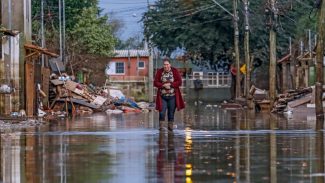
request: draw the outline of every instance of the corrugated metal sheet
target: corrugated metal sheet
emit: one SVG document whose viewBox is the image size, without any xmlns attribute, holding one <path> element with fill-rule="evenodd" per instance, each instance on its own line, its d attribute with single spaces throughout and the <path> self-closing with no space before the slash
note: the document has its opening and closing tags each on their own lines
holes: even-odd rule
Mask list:
<svg viewBox="0 0 325 183">
<path fill-rule="evenodd" d="M 114 51 L 115 55 L 114 57 L 116 58 L 125 57 L 148 57 L 149 55 L 149 51 L 147 50 L 116 50 Z"/>
</svg>

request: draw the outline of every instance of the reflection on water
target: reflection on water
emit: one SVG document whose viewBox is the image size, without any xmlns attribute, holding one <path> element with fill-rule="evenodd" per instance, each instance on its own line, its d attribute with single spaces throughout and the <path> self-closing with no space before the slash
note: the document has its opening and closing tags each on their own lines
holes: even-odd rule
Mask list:
<svg viewBox="0 0 325 183">
<path fill-rule="evenodd" d="M 324 182 L 324 130 L 315 130 L 315 121 L 308 121 L 307 118 L 295 119 L 267 113 L 257 113 L 244 111 L 224 110 L 215 105 L 203 105 L 190 107 L 183 111 L 177 113 L 176 122 L 177 128 L 174 132 L 158 131 L 158 115 L 154 113 L 132 114 L 97 114 L 93 116 L 61 120 L 52 122 L 47 126 L 31 128 L 17 132 L 1 132 L 1 170 L 0 181 L 8 183 L 31 182 L 36 183 L 53 182 L 111 182 L 116 183 L 143 182 L 160 182 L 164 183 L 181 182 L 191 183 L 202 182 Z"/>
</svg>

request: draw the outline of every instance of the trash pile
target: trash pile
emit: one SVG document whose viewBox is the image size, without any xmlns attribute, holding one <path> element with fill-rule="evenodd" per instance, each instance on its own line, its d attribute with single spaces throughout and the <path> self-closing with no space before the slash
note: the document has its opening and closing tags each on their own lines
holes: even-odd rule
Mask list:
<svg viewBox="0 0 325 183">
<path fill-rule="evenodd" d="M 55 74 L 51 74 L 50 81 L 53 87 L 50 87 L 49 96 L 50 105 L 45 105 L 41 102 L 39 102 L 38 107 L 38 117 L 44 117 L 49 118 L 64 117 L 68 115 L 68 114 L 79 115 L 91 114 L 95 112 L 117 113 L 144 112 L 151 110 L 154 107 L 145 102 L 137 103 L 133 100 L 125 96 L 121 91 L 116 88 L 105 87 L 95 87 L 92 85 L 81 84 L 75 81 L 73 77 L 64 73 L 59 76 Z M 45 97 L 46 96 L 42 90 L 38 87 L 38 92 L 40 97 Z M 37 101 L 42 101 L 42 98 L 41 98 Z"/>
<path fill-rule="evenodd" d="M 294 108 L 304 104 L 308 103 L 312 101 L 312 95 L 313 89 L 310 87 L 306 87 L 308 88 L 303 88 L 294 90 L 290 90 L 283 94 L 279 94 L 276 99 L 275 101 L 272 109 L 271 112 L 275 112 L 280 113 L 285 112 L 289 109 L 287 108 Z"/>
</svg>

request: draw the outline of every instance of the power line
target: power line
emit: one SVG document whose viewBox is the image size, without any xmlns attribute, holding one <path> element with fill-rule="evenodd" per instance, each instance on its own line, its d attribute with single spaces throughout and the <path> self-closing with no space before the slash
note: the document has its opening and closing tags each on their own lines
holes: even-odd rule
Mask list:
<svg viewBox="0 0 325 183">
<path fill-rule="evenodd" d="M 121 2 L 102 2 L 98 4 L 109 4 L 107 5 L 114 4 L 118 4 L 116 5 L 120 4 L 124 5 L 125 4 L 130 4 L 128 5 L 137 4 L 147 4 L 147 2 L 123 2 L 125 3 Z"/>
<path fill-rule="evenodd" d="M 233 17 L 235 16 L 225 8 L 215 0 L 211 0 L 220 7 L 226 12 L 232 16 Z"/>
<path fill-rule="evenodd" d="M 210 20 L 198 23 L 192 23 L 191 26 L 195 26 L 202 25 L 208 23 L 219 21 L 232 21 L 232 19 L 228 17 L 226 18 L 225 16 L 224 18 L 220 18 L 212 20 Z M 176 25 L 170 28 L 167 29 L 169 30 L 174 30 L 182 28 L 184 26 L 179 25 L 179 26 Z"/>
<path fill-rule="evenodd" d="M 181 18 L 188 17 L 198 13 L 212 8 L 216 6 L 217 5 L 212 5 L 212 6 L 199 10 L 189 13 L 187 13 L 187 14 L 175 17 L 171 17 L 173 18 L 157 21 L 153 20 L 152 22 L 157 23 L 165 22 L 168 21 Z"/>
</svg>

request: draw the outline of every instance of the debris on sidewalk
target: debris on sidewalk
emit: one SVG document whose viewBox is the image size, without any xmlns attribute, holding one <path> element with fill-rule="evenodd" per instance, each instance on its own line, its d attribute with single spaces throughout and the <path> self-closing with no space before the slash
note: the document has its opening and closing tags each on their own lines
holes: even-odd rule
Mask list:
<svg viewBox="0 0 325 183">
<path fill-rule="evenodd" d="M 128 113 L 133 113 L 146 112 L 155 108 L 148 103 L 144 102 L 136 103 L 134 99 L 125 96 L 122 91 L 117 88 L 113 87 L 96 87 L 90 84 L 82 84 L 74 81 L 74 76 L 70 76 L 65 73 L 60 73 L 60 75 L 53 73 L 50 77 L 51 86 L 50 89 L 50 95 L 48 103 L 46 105 L 42 103 L 44 95 L 39 94 L 38 105 L 38 116 L 46 118 L 51 119 L 58 117 L 65 117 L 70 114 L 77 115 L 87 115 L 91 114 L 95 112 L 106 112 L 107 114 Z M 41 87 L 37 92 L 42 93 Z"/>
<path fill-rule="evenodd" d="M 284 112 L 288 110 L 288 108 L 294 108 L 304 104 L 306 104 L 312 101 L 312 94 L 311 94 L 313 90 L 312 87 L 306 87 L 308 88 L 303 88 L 295 90 L 290 90 L 288 91 L 284 94 L 279 94 L 276 99 L 275 101 L 272 109 L 271 112 L 275 112 L 280 113 Z"/>
</svg>

